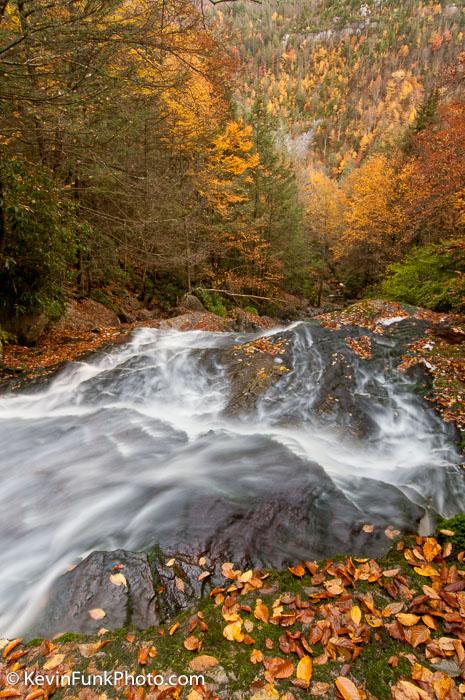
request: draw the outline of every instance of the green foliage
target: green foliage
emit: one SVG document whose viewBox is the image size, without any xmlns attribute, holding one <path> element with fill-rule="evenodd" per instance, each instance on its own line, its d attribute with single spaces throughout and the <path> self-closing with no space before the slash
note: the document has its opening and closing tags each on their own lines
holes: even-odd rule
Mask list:
<svg viewBox="0 0 465 700">
<path fill-rule="evenodd" d="M 444 529 L 449 530 L 454 532 L 454 535 L 449 538 L 458 550 L 465 550 L 465 514 L 460 514 L 448 519 L 441 519 L 438 523 L 438 530 Z"/>
<path fill-rule="evenodd" d="M 273 256 L 282 262 L 283 280 L 283 287 L 291 292 L 303 292 L 302 285 L 306 277 L 307 257 L 304 253 L 305 247 L 303 229 L 304 215 L 294 168 L 284 148 L 279 142 L 279 130 L 277 120 L 272 118 L 266 111 L 264 98 L 259 95 L 254 102 L 250 117 L 250 122 L 253 128 L 253 138 L 255 148 L 260 157 L 260 164 L 254 173 L 252 186 L 253 190 L 252 197 L 254 204 L 253 216 L 263 237 L 270 245 Z"/>
<path fill-rule="evenodd" d="M 388 269 L 388 275 L 381 287 L 383 295 L 391 299 L 434 310 L 459 313 L 465 311 L 465 251 L 458 245 L 451 244 L 447 246 L 435 245 L 423 246 L 415 249 L 407 255 L 403 261 L 391 265 Z"/>
<path fill-rule="evenodd" d="M 249 305 L 247 305 L 243 307 L 243 309 L 244 311 L 258 316 L 259 314 L 259 313 L 256 307 Z"/>
<path fill-rule="evenodd" d="M 228 317 L 228 311 L 226 307 L 220 294 L 213 292 L 208 292 L 201 289 L 197 289 L 196 294 L 200 299 L 203 304 L 208 311 L 222 317 Z"/>
<path fill-rule="evenodd" d="M 3 192 L 4 243 L 0 258 L 0 286 L 2 293 L 0 300 L 0 316 L 6 319 L 32 313 L 45 312 L 51 318 L 58 318 L 62 310 L 64 285 L 71 277 L 70 271 L 75 263 L 75 240 L 85 227 L 78 220 L 72 205 L 61 194 L 45 171 L 36 165 L 33 170 L 27 163 L 14 160 L 9 163 L 0 162 L 0 180 Z"/>
</svg>

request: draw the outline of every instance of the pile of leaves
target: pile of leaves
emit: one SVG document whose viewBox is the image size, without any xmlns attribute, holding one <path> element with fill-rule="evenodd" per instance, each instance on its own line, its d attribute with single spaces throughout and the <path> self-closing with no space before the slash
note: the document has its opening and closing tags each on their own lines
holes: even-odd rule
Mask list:
<svg viewBox="0 0 465 700">
<path fill-rule="evenodd" d="M 371 338 L 368 336 L 362 336 L 358 338 L 347 338 L 346 343 L 352 350 L 356 354 L 363 359 L 370 359 L 373 357 L 371 343 Z"/>
<path fill-rule="evenodd" d="M 457 342 L 452 342 L 446 338 L 428 336 L 410 345 L 408 352 L 403 358 L 400 368 L 405 371 L 415 365 L 422 365 L 427 369 L 432 378 L 432 386 L 431 391 L 427 398 L 436 405 L 445 421 L 455 423 L 461 431 L 465 431 L 465 325 L 453 327 L 452 333 L 456 335 Z"/>
<path fill-rule="evenodd" d="M 303 561 L 285 571 L 241 570 L 229 562 L 222 564 L 224 583 L 211 591 L 210 597 L 165 626 L 142 632 L 109 632 L 103 628 L 92 640 L 67 635 L 57 640 L 39 640 L 26 644 L 20 639 L 0 642 L 2 661 L 0 667 L 0 697 L 45 698 L 78 698 L 88 700 L 121 697 L 132 699 L 186 698 L 190 700 L 228 700 L 232 698 L 291 700 L 307 697 L 347 700 L 381 700 L 392 697 L 396 700 L 458 700 L 465 692 L 465 553 L 452 545 L 453 531 L 442 530 L 441 539 L 416 537 L 397 542 L 384 560 L 348 557 L 321 562 Z M 123 669 L 136 674 L 203 673 L 205 682 L 189 686 L 92 689 L 8 686 L 5 673 L 26 669 L 64 673 L 76 670 L 91 672 Z"/>
<path fill-rule="evenodd" d="M 347 308 L 320 315 L 315 317 L 324 327 L 337 330 L 345 326 L 356 326 L 368 329 L 375 333 L 384 334 L 385 324 L 394 319 L 408 318 L 410 315 L 406 310 L 404 305 L 396 302 L 389 302 L 381 300 L 365 300 L 352 305 Z"/>
</svg>

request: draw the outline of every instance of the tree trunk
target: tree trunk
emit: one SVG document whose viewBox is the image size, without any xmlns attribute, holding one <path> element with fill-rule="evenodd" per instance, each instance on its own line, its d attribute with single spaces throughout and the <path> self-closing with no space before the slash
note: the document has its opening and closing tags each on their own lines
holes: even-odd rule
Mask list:
<svg viewBox="0 0 465 700">
<path fill-rule="evenodd" d="M 188 228 L 187 224 L 187 220 L 188 219 L 184 218 L 184 230 L 186 246 L 186 264 L 187 286 L 188 294 L 192 294 L 192 285 L 191 262 L 191 257 L 190 240 Z"/>
<path fill-rule="evenodd" d="M 5 203 L 4 194 L 4 188 L 3 183 L 0 179 L 0 264 L 2 260 L 3 260 L 7 237 L 8 223 Z"/>
</svg>

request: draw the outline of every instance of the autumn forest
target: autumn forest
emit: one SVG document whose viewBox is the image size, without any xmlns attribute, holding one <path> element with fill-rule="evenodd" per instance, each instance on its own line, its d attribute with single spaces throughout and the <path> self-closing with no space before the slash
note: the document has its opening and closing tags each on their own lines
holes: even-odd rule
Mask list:
<svg viewBox="0 0 465 700">
<path fill-rule="evenodd" d="M 232 299 L 248 308 L 269 311 L 271 300 L 292 295 L 318 307 L 329 300 L 378 295 L 440 310 L 459 311 L 464 309 L 465 134 L 465 14 L 459 5 L 414 0 L 358 3 L 350 0 L 193 3 L 188 0 L 84 1 L 2 0 L 0 32 L 1 83 L 0 144 L 0 315 L 5 326 L 12 317 L 41 313 L 57 319 L 69 294 L 102 299 L 115 288 L 128 288 L 143 300 L 169 309 L 185 292 L 194 290 L 208 307 L 220 314 Z"/>
</svg>

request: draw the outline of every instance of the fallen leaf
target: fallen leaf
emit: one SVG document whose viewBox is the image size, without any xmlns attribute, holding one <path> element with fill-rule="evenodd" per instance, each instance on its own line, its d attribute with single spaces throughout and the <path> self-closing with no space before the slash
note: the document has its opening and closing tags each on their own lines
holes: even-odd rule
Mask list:
<svg viewBox="0 0 465 700">
<path fill-rule="evenodd" d="M 411 626 L 415 625 L 419 622 L 420 618 L 417 615 L 405 613 L 400 613 L 396 614 L 396 619 L 404 626 Z"/>
<path fill-rule="evenodd" d="M 189 666 L 194 672 L 200 673 L 214 667 L 218 666 L 219 662 L 217 658 L 213 656 L 209 655 L 199 655 L 189 661 Z"/>
<path fill-rule="evenodd" d="M 418 574 L 422 576 L 433 578 L 434 577 L 438 577 L 439 575 L 438 571 L 433 567 L 428 565 L 426 565 L 422 566 L 414 567 L 414 571 Z"/>
<path fill-rule="evenodd" d="M 355 605 L 350 609 L 350 614 L 351 618 L 355 625 L 359 625 L 361 621 L 361 617 L 362 615 L 360 607 L 356 605 Z"/>
<path fill-rule="evenodd" d="M 223 630 L 223 636 L 230 641 L 242 642 L 244 638 L 241 629 L 242 625 L 242 621 L 238 620 L 240 621 L 233 622 L 227 625 Z"/>
<path fill-rule="evenodd" d="M 190 651 L 199 651 L 202 645 L 201 640 L 199 640 L 196 636 L 192 635 L 190 636 L 189 636 L 184 640 L 183 644 L 186 649 Z"/>
<path fill-rule="evenodd" d="M 185 585 L 184 580 L 177 576 L 175 578 L 175 585 L 178 591 L 183 592 L 185 591 Z"/>
<path fill-rule="evenodd" d="M 79 653 L 85 658 L 90 658 L 101 649 L 111 642 L 110 640 L 101 641 L 96 643 L 91 643 L 78 645 Z"/>
<path fill-rule="evenodd" d="M 295 576 L 300 578 L 304 576 L 305 574 L 305 568 L 301 565 L 300 564 L 294 567 L 288 567 L 289 571 Z"/>
<path fill-rule="evenodd" d="M 441 553 L 442 549 L 440 544 L 434 538 L 428 537 L 425 541 L 423 547 L 423 553 L 425 558 L 427 562 L 432 562 L 437 555 Z"/>
<path fill-rule="evenodd" d="M 174 634 L 180 626 L 180 622 L 176 622 L 169 628 L 168 632 L 170 636 L 173 636 Z"/>
<path fill-rule="evenodd" d="M 60 665 L 63 661 L 65 657 L 65 654 L 56 654 L 46 661 L 46 663 L 42 666 L 43 670 L 50 670 L 55 668 Z"/>
<path fill-rule="evenodd" d="M 260 663 L 263 661 L 263 654 L 260 650 L 256 649 L 255 649 L 251 652 L 250 659 L 251 663 L 255 665 L 255 664 Z"/>
<path fill-rule="evenodd" d="M 266 669 L 271 675 L 274 678 L 280 679 L 289 678 L 294 672 L 294 666 L 293 662 L 289 659 L 275 658 L 265 658 L 263 662 Z"/>
<path fill-rule="evenodd" d="M 137 660 L 138 664 L 143 666 L 147 664 L 149 655 L 149 648 L 147 647 L 142 647 L 139 651 L 137 658 Z"/>
<path fill-rule="evenodd" d="M 259 620 L 267 624 L 269 620 L 269 611 L 267 606 L 263 603 L 261 599 L 257 599 L 254 611 L 254 617 Z"/>
<path fill-rule="evenodd" d="M 323 583 L 326 590 L 332 595 L 341 595 L 344 591 L 344 587 L 341 579 L 337 578 L 338 579 L 332 579 Z"/>
<path fill-rule="evenodd" d="M 297 665 L 296 674 L 297 679 L 305 683 L 307 688 L 309 685 L 311 680 L 313 669 L 313 663 L 311 657 L 307 656 L 303 656 L 299 661 Z"/>
<path fill-rule="evenodd" d="M 339 676 L 335 682 L 337 689 L 342 697 L 346 700 L 361 700 L 362 696 L 360 692 L 355 685 L 351 680 L 343 676 Z"/>
<path fill-rule="evenodd" d="M 90 610 L 89 609 L 88 613 L 91 618 L 95 620 L 99 620 L 103 619 L 106 615 L 105 611 L 103 609 L 99 608 L 95 608 Z"/>
<path fill-rule="evenodd" d="M 119 586 L 124 585 L 122 586 L 128 587 L 127 581 L 124 575 L 120 573 L 116 573 L 118 574 L 114 574 L 110 575 L 110 582 L 114 585 Z"/>
</svg>

